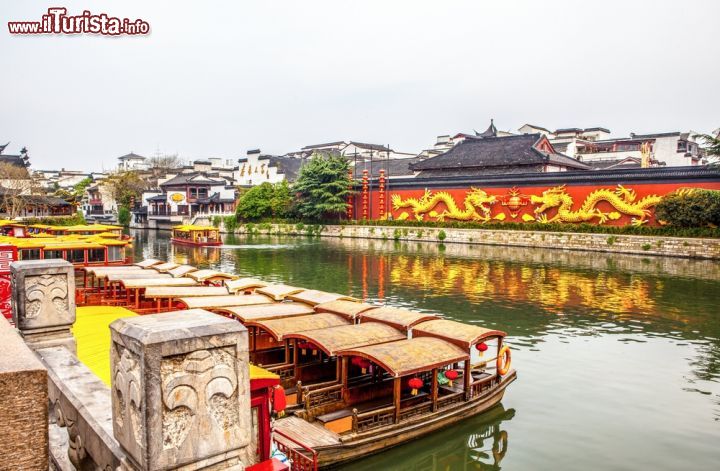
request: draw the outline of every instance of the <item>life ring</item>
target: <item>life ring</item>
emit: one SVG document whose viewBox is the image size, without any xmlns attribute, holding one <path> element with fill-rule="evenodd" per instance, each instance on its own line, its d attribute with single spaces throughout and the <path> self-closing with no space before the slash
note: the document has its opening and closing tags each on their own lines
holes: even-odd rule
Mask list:
<svg viewBox="0 0 720 471">
<path fill-rule="evenodd" d="M 510 371 L 511 363 L 511 352 L 509 347 L 506 345 L 501 348 L 501 349 L 497 356 L 497 360 L 496 364 L 498 373 L 502 376 L 506 374 Z"/>
</svg>

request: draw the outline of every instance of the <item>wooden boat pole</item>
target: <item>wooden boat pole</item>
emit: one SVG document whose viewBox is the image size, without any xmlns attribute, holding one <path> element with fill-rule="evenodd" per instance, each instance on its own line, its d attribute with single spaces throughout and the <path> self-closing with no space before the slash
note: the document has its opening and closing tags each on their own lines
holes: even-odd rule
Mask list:
<svg viewBox="0 0 720 471">
<path fill-rule="evenodd" d="M 394 379 L 393 395 L 395 410 L 395 424 L 399 423 L 400 419 L 401 401 L 401 379 L 402 378 L 398 377 Z"/>
<path fill-rule="evenodd" d="M 498 341 L 496 357 L 496 362 L 502 361 L 503 360 L 498 360 L 503 344 L 503 339 L 502 337 L 498 337 Z M 496 366 L 496 371 L 497 379 L 499 380 L 501 379 L 501 375 L 499 372 L 500 368 Z"/>
<path fill-rule="evenodd" d="M 341 371 L 342 393 L 342 397 L 347 399 L 348 379 L 348 369 L 349 357 L 343 356 L 341 360 Z"/>
<path fill-rule="evenodd" d="M 288 364 L 290 360 L 289 351 L 289 341 L 287 340 L 285 340 L 284 344 L 284 363 Z"/>
<path fill-rule="evenodd" d="M 293 339 L 293 351 L 294 379 L 297 383 L 298 379 L 298 364 L 299 360 L 298 349 L 298 343 L 297 339 Z"/>
<path fill-rule="evenodd" d="M 336 378 L 335 378 L 338 383 L 341 379 L 342 371 L 342 363 L 340 358 L 336 356 Z"/>
<path fill-rule="evenodd" d="M 432 381 L 431 385 L 432 399 L 432 412 L 436 412 L 438 408 L 438 368 L 433 368 L 432 373 Z"/>
<path fill-rule="evenodd" d="M 464 398 L 467 402 L 470 398 L 471 369 L 471 360 L 469 357 L 464 363 L 464 378 L 463 376 L 464 384 Z"/>
</svg>

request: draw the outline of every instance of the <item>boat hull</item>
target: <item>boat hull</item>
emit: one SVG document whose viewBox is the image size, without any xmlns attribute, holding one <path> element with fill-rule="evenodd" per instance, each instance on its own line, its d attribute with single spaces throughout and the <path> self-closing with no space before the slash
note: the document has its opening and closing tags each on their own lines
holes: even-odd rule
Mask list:
<svg viewBox="0 0 720 471">
<path fill-rule="evenodd" d="M 208 246 L 221 246 L 222 242 L 220 241 L 214 242 L 198 243 L 191 241 L 176 238 L 172 238 L 171 241 L 173 244 L 193 246 L 199 247 Z"/>
<path fill-rule="evenodd" d="M 404 424 L 355 440 L 351 437 L 338 445 L 314 448 L 318 454 L 318 466 L 327 469 L 335 467 L 343 463 L 365 457 L 411 441 L 486 411 L 498 404 L 502 399 L 507 386 L 516 379 L 516 372 L 512 370 L 495 389 L 486 395 L 464 403 L 456 407 L 445 409 L 430 416 L 419 417 L 414 421 Z"/>
</svg>

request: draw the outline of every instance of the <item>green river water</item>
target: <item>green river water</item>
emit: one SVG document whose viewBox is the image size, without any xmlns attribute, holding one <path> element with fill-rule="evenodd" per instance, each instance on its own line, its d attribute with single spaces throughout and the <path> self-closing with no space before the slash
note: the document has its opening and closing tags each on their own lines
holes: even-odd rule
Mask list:
<svg viewBox="0 0 720 471">
<path fill-rule="evenodd" d="M 439 313 L 456 320 L 506 330 L 518 379 L 509 387 L 501 406 L 437 433 L 343 467 L 350 470 L 581 470 L 585 469 L 720 470 L 720 264 L 715 262 L 534 249 L 371 240 L 227 236 L 222 248 L 196 248 L 170 245 L 168 232 L 136 231 L 135 258 L 153 257 L 214 268 L 310 288 L 352 295 L 368 301 Z"/>
</svg>

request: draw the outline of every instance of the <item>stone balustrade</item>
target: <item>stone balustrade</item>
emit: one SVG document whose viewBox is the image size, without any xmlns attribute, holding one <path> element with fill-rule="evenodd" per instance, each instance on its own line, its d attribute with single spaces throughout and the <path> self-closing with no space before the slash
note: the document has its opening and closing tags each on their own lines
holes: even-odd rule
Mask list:
<svg viewBox="0 0 720 471">
<path fill-rule="evenodd" d="M 17 454 L 10 463 L 20 463 L 14 469 L 101 470 L 183 470 L 222 469 L 241 470 L 255 458 L 251 443 L 248 332 L 241 324 L 203 310 L 182 311 L 119 319 L 110 326 L 112 340 L 109 354 L 112 374 L 109 388 L 77 359 L 71 329 L 75 320 L 74 273 L 71 263 L 58 261 L 24 261 L 12 263 L 14 319 L 22 338 L 6 323 L 0 327 L 0 340 L 10 339 L 1 355 L 24 348 L 27 359 L 0 361 L 0 391 L 4 400 L 0 405 L 0 431 L 6 440 L 5 449 Z M 15 366 L 16 371 L 5 372 L 3 365 Z M 17 432 L 2 430 L 6 424 Z M 4 382 L 5 374 L 16 382 Z"/>
</svg>

